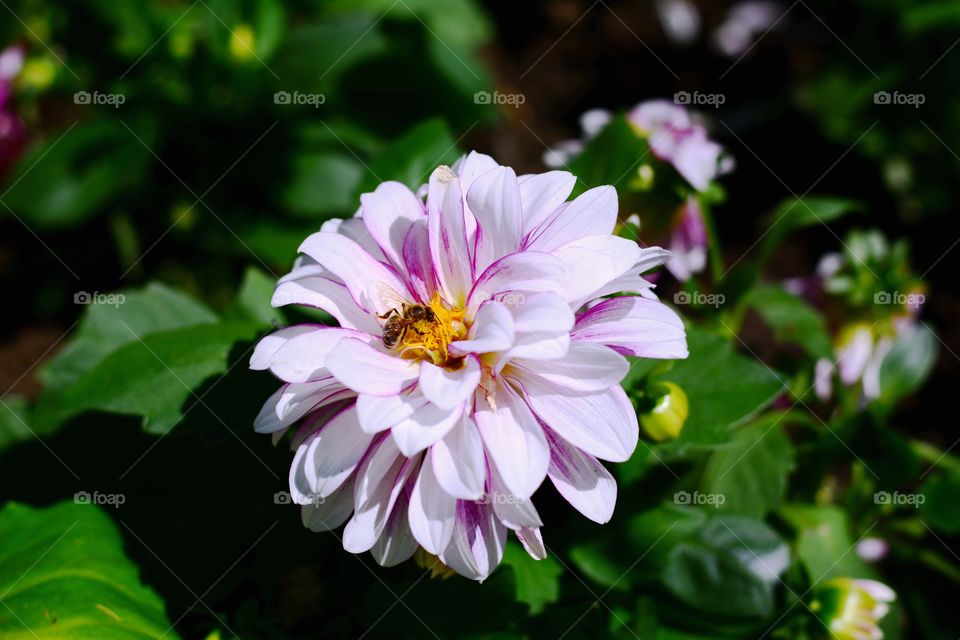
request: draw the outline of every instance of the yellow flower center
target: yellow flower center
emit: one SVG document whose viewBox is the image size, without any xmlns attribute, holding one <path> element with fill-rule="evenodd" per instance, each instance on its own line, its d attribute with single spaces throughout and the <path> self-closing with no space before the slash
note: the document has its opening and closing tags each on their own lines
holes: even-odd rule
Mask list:
<svg viewBox="0 0 960 640">
<path fill-rule="evenodd" d="M 468 328 L 464 321 L 465 312 L 461 309 L 448 307 L 436 293 L 426 307 L 432 314 L 425 314 L 421 319 L 415 320 L 410 319 L 409 306 L 404 314 L 406 325 L 401 339 L 396 347 L 404 358 L 430 360 L 434 365 L 457 369 L 462 359 L 458 357 L 451 357 L 447 347 L 451 342 L 465 338 Z"/>
</svg>

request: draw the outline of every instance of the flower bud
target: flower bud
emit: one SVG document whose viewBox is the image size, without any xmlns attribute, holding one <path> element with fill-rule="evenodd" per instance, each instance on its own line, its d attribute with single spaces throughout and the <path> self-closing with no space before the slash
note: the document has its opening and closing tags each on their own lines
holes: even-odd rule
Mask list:
<svg viewBox="0 0 960 640">
<path fill-rule="evenodd" d="M 663 382 L 656 385 L 655 391 L 660 393 L 651 409 L 643 413 L 639 417 L 640 423 L 646 435 L 655 441 L 660 442 L 677 438 L 680 434 L 687 418 L 689 409 L 687 396 L 679 386 L 672 382 Z"/>
</svg>

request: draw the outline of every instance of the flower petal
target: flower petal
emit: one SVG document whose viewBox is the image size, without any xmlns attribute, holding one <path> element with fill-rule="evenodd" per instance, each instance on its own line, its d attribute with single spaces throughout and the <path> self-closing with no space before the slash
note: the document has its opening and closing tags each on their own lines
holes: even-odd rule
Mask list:
<svg viewBox="0 0 960 640">
<path fill-rule="evenodd" d="M 583 452 L 555 434 L 546 432 L 551 448 L 551 459 L 548 475 L 559 493 L 575 508 L 590 520 L 603 524 L 609 521 L 613 514 L 617 495 L 617 483 L 611 474 L 601 465 L 597 459 Z"/>
<path fill-rule="evenodd" d="M 560 208 L 539 227 L 530 234 L 525 247 L 528 250 L 549 252 L 569 242 L 591 235 L 612 235 L 617 219 L 618 207 L 616 190 L 611 186 L 600 186 L 587 191 L 565 206 Z"/>
<path fill-rule="evenodd" d="M 403 259 L 406 270 L 406 275 L 412 292 L 421 303 L 428 303 L 436 291 L 437 286 L 431 253 L 429 236 L 426 219 L 422 219 L 415 222 L 408 231 L 403 246 Z"/>
<path fill-rule="evenodd" d="M 362 429 L 368 433 L 376 433 L 392 427 L 411 416 L 429 402 L 422 393 L 416 392 L 389 396 L 377 396 L 365 394 L 360 394 L 357 399 L 357 406 L 359 421 Z"/>
<path fill-rule="evenodd" d="M 318 330 L 318 327 L 314 325 L 294 325 L 296 326 L 286 327 L 264 337 L 258 342 L 250 359 L 250 369 L 255 370 L 264 370 L 269 369 L 271 359 L 278 349 L 291 339 L 303 334 Z"/>
<path fill-rule="evenodd" d="M 274 292 L 271 303 L 275 307 L 296 304 L 322 309 L 334 317 L 342 327 L 355 329 L 370 333 L 378 333 L 381 329 L 374 315 L 360 308 L 345 285 L 328 277 L 315 275 L 295 278 L 280 282 Z"/>
<path fill-rule="evenodd" d="M 514 342 L 514 323 L 513 316 L 506 306 L 496 301 L 488 301 L 481 305 L 476 315 L 467 340 L 454 342 L 449 345 L 449 351 L 456 355 L 466 355 L 472 353 L 488 353 L 508 349 Z"/>
<path fill-rule="evenodd" d="M 461 404 L 449 410 L 440 408 L 432 404 L 426 404 L 415 412 L 412 416 L 396 424 L 391 430 L 391 435 L 403 454 L 407 456 L 412 456 L 435 443 L 446 435 L 463 415 L 464 406 Z"/>
<path fill-rule="evenodd" d="M 427 552 L 438 555 L 447 547 L 453 534 L 457 504 L 457 499 L 447 493 L 436 480 L 430 456 L 425 456 L 411 496 L 408 511 L 409 523 L 412 534 Z"/>
<path fill-rule="evenodd" d="M 419 373 L 419 365 L 411 361 L 402 359 L 385 353 L 356 338 L 342 338 L 328 354 L 325 363 L 331 374 L 346 386 L 362 394 L 381 396 L 398 395 L 415 381 Z"/>
<path fill-rule="evenodd" d="M 395 566 L 409 559 L 420 546 L 410 530 L 408 515 L 409 496 L 412 490 L 412 482 L 408 481 L 397 501 L 378 540 L 370 551 L 377 563 L 385 567 Z"/>
<path fill-rule="evenodd" d="M 523 389 L 525 398 L 530 407 L 543 423 L 571 444 L 598 458 L 621 463 L 629 458 L 637 445 L 639 435 L 639 427 L 635 410 L 622 388 L 615 386 L 606 391 L 589 393 L 577 392 L 554 384 L 539 376 L 525 372 L 517 380 Z"/>
<path fill-rule="evenodd" d="M 576 182 L 576 176 L 566 171 L 551 171 L 546 173 L 521 176 L 519 180 L 520 195 L 523 214 L 523 227 L 522 232 L 525 237 L 552 214 L 564 203 L 571 193 Z"/>
<path fill-rule="evenodd" d="M 641 249 L 634 241 L 614 236 L 594 236 L 580 238 L 563 245 L 554 250 L 552 254 L 562 261 L 566 267 L 568 275 L 563 290 L 566 299 L 571 302 L 583 299 L 618 277 L 635 265 L 641 254 Z"/>
<path fill-rule="evenodd" d="M 354 330 L 334 327 L 317 327 L 315 330 L 289 339 L 270 358 L 270 371 L 282 380 L 289 382 L 307 382 L 322 379 L 330 375 L 325 366 L 327 356 L 341 339 L 350 338 L 369 345 L 374 341 L 374 337 L 369 334 Z"/>
<path fill-rule="evenodd" d="M 475 243 L 474 268 L 478 271 L 482 271 L 494 261 L 519 249 L 521 234 L 522 216 L 519 186 L 516 175 L 512 169 L 500 166 L 483 174 L 476 179 L 467 194 L 467 202 L 478 223 Z"/>
<path fill-rule="evenodd" d="M 497 520 L 491 506 L 474 502 L 460 501 L 457 506 L 456 526 L 450 543 L 440 555 L 442 562 L 460 574 L 471 579 L 482 581 L 497 567 L 502 559 L 506 539 L 507 529 Z"/>
<path fill-rule="evenodd" d="M 447 493 L 461 499 L 474 500 L 483 496 L 486 477 L 486 464 L 481 437 L 474 421 L 470 416 L 464 415 L 460 424 L 454 426 L 448 434 L 431 447 L 431 454 L 434 470 L 437 480 Z"/>
<path fill-rule="evenodd" d="M 373 436 L 363 432 L 360 428 L 355 407 L 349 407 L 333 418 L 312 438 L 302 445 L 308 447 L 304 463 L 304 470 L 313 493 L 320 498 L 328 496 L 339 487 L 355 469 L 372 441 Z"/>
<path fill-rule="evenodd" d="M 602 301 L 579 317 L 570 337 L 575 341 L 586 341 L 611 346 L 621 353 L 639 357 L 680 359 L 688 356 L 684 326 L 679 316 L 670 308 L 658 301 L 636 296 L 623 296 Z"/>
<path fill-rule="evenodd" d="M 533 372 L 543 378 L 568 389 L 587 392 L 602 391 L 620 383 L 626 375 L 630 366 L 626 358 L 610 348 L 600 344 L 573 341 L 569 345 L 569 351 L 560 359 L 546 362 L 524 359 L 512 359 L 511 364 Z"/>
<path fill-rule="evenodd" d="M 529 498 L 545 479 L 549 460 L 549 451 L 543 430 L 528 406 L 506 384 L 498 384 L 495 394 L 495 408 L 479 393 L 474 417 L 489 456 L 509 492 L 521 499 Z"/>
<path fill-rule="evenodd" d="M 422 203 L 411 190 L 400 182 L 388 181 L 382 183 L 371 193 L 362 194 L 360 198 L 363 223 L 370 234 L 381 248 L 384 254 L 395 266 L 399 267 L 404 264 L 402 257 L 404 240 L 410 227 L 414 221 L 424 218 L 426 213 Z"/>
<path fill-rule="evenodd" d="M 522 303 L 513 310 L 515 337 L 512 347 L 495 364 L 495 372 L 499 372 L 506 363 L 515 358 L 524 358 L 542 360 L 562 358 L 568 351 L 570 343 L 570 332 L 574 322 L 574 315 L 568 304 L 561 296 L 554 293 L 542 293 L 523 298 Z"/>
<path fill-rule="evenodd" d="M 547 556 L 547 552 L 543 540 L 540 528 L 521 528 L 515 532 L 522 545 L 529 555 L 536 560 L 544 560 Z"/>
<path fill-rule="evenodd" d="M 301 518 L 304 526 L 315 532 L 331 531 L 341 526 L 350 516 L 354 507 L 354 477 L 352 476 L 341 487 L 325 498 L 315 500 L 309 504 L 301 505 Z"/>
<path fill-rule="evenodd" d="M 539 292 L 546 291 L 561 292 L 567 274 L 565 265 L 552 255 L 535 251 L 525 251 L 505 256 L 494 262 L 479 276 L 470 293 L 467 309 L 468 316 L 476 310 L 483 302 L 491 300 L 500 292 L 513 291 Z"/>
<path fill-rule="evenodd" d="M 385 264 L 375 259 L 353 240 L 338 234 L 321 232 L 310 235 L 301 245 L 299 251 L 304 252 L 342 280 L 359 306 L 370 313 L 381 315 L 392 309 L 394 305 L 384 295 L 384 290 L 393 291 L 402 296 L 408 296 L 407 288 L 393 270 Z"/>
<path fill-rule="evenodd" d="M 401 493 L 408 479 L 416 467 L 411 461 L 402 456 L 390 438 L 384 438 L 372 455 L 368 455 L 356 474 L 355 493 L 355 510 L 343 533 L 342 542 L 345 550 L 354 553 L 361 553 L 372 548 L 382 533 Z"/>
<path fill-rule="evenodd" d="M 463 304 L 473 278 L 472 262 L 468 249 L 465 215 L 460 183 L 456 175 L 448 167 L 442 166 L 434 171 L 430 178 L 428 189 L 428 229 L 432 259 L 438 280 L 448 302 L 458 306 Z"/>
<path fill-rule="evenodd" d="M 479 360 L 474 356 L 468 356 L 460 369 L 453 371 L 437 366 L 425 361 L 421 363 L 419 381 L 419 388 L 429 401 L 442 409 L 450 410 L 466 401 L 473 393 L 480 381 L 481 371 Z"/>
<path fill-rule="evenodd" d="M 509 528 L 515 530 L 526 528 L 535 528 L 544 525 L 530 497 L 522 497 L 511 493 L 504 483 L 500 475 L 493 467 L 491 473 L 490 494 L 484 497 L 492 506 L 499 521 Z"/>
</svg>

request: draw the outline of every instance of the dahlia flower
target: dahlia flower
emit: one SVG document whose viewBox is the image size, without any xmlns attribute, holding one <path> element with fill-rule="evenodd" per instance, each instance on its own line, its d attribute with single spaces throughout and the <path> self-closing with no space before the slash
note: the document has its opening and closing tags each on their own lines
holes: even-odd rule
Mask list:
<svg viewBox="0 0 960 640">
<path fill-rule="evenodd" d="M 653 358 L 683 358 L 688 354 L 681 318 L 656 299 L 641 273 L 665 262 L 670 252 L 657 248 L 640 249 L 634 242 L 612 235 L 619 211 L 613 187 L 594 188 L 567 202 L 576 178 L 563 170 L 519 177 L 484 154 L 471 153 L 451 167 L 437 167 L 419 196 L 399 182 L 386 182 L 363 196 L 354 218 L 330 221 L 303 242 L 293 271 L 279 280 L 273 305 L 299 304 L 322 308 L 339 322 L 339 327 L 309 324 L 286 327 L 262 339 L 251 358 L 251 369 L 270 370 L 284 384 L 266 403 L 255 422 L 255 431 L 274 434 L 275 442 L 288 430 L 294 455 L 289 477 L 292 500 L 301 505 L 304 525 L 315 531 L 333 530 L 344 524 L 342 546 L 353 553 L 368 551 L 385 567 L 402 562 L 421 549 L 463 576 L 482 581 L 500 563 L 508 530 L 513 532 L 533 558 L 545 558 L 540 516 L 530 499 L 547 478 L 567 501 L 588 518 L 602 524 L 611 518 L 617 493 L 615 480 L 599 461 L 627 461 L 638 442 L 638 421 L 630 401 L 619 384 L 629 368 L 625 355 Z"/>
<path fill-rule="evenodd" d="M 883 634 L 877 623 L 889 612 L 889 603 L 895 601 L 896 595 L 890 587 L 878 581 L 862 579 L 844 578 L 831 579 L 818 589 L 813 608 L 830 631 L 832 637 L 838 640 L 877 640 L 883 638 Z"/>
</svg>

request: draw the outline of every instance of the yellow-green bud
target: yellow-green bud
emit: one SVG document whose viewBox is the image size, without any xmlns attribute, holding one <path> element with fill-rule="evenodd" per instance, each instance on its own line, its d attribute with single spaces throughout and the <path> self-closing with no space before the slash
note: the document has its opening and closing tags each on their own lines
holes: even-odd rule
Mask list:
<svg viewBox="0 0 960 640">
<path fill-rule="evenodd" d="M 660 442 L 677 438 L 680 434 L 688 416 L 689 406 L 686 394 L 679 386 L 671 382 L 663 382 L 658 385 L 666 392 L 657 398 L 653 408 L 639 416 L 640 423 L 646 435 L 655 441 Z"/>
<path fill-rule="evenodd" d="M 232 32 L 229 46 L 231 55 L 236 59 L 241 61 L 245 61 L 254 57 L 255 34 L 250 26 L 244 23 L 236 26 Z"/>
</svg>

